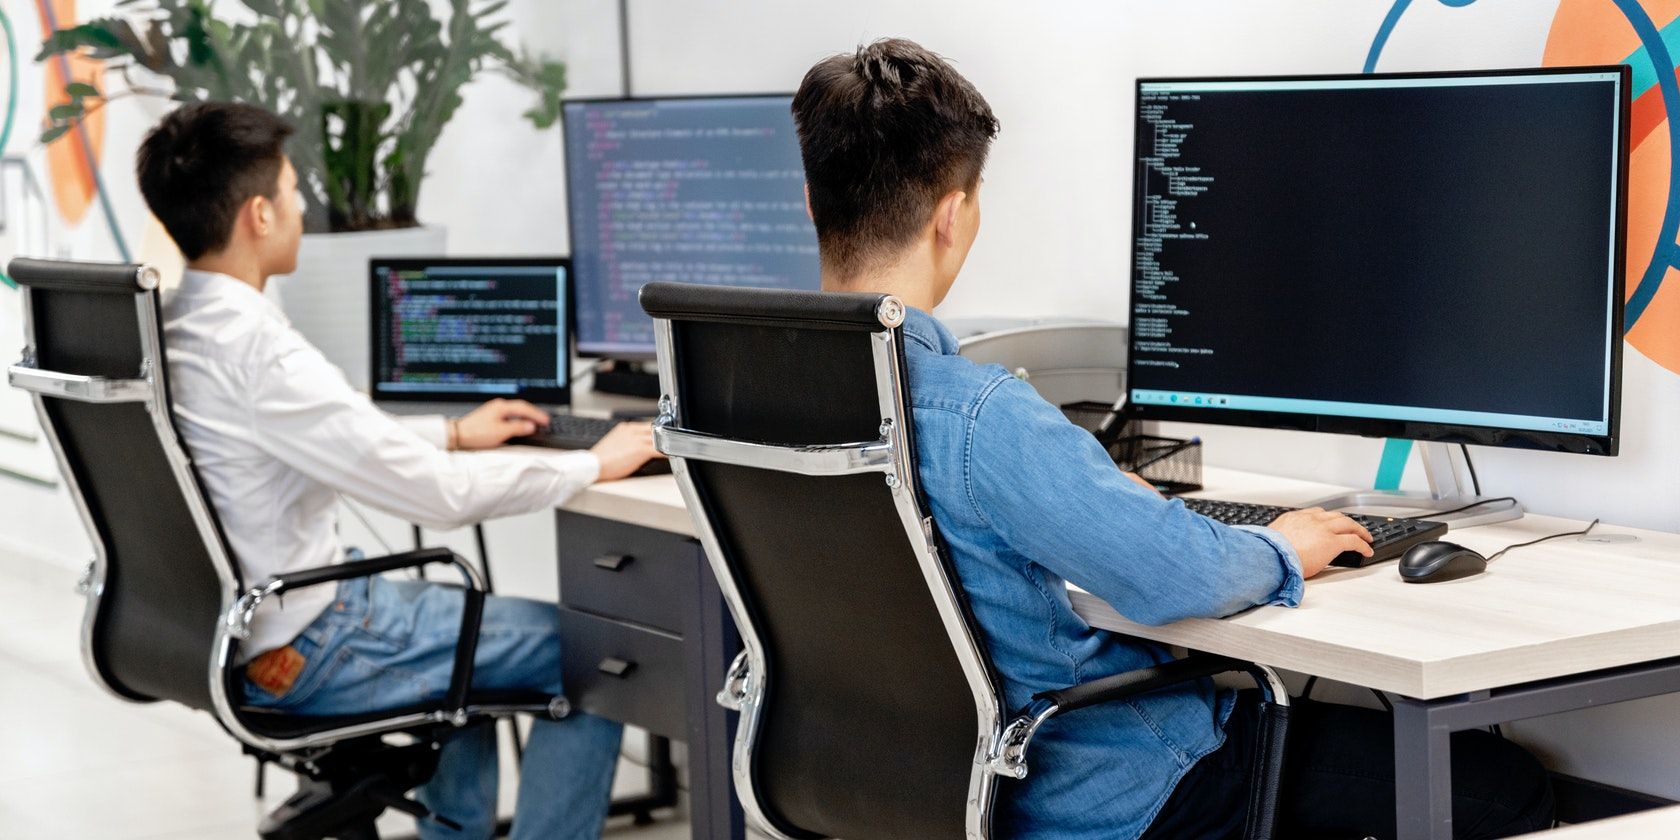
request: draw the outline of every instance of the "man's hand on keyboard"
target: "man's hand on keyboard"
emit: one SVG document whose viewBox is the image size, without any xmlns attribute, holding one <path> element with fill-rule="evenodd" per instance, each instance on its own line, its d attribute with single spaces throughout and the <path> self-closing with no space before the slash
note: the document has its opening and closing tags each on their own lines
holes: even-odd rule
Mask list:
<svg viewBox="0 0 1680 840">
<path fill-rule="evenodd" d="M 1270 523 L 1268 527 L 1282 534 L 1295 549 L 1301 563 L 1303 577 L 1310 578 L 1319 573 L 1344 551 L 1353 551 L 1365 557 L 1373 556 L 1372 536 L 1367 529 L 1346 515 L 1317 508 L 1310 508 L 1285 513 Z"/>
<path fill-rule="evenodd" d="M 651 458 L 664 456 L 658 454 L 654 447 L 651 422 L 628 422 L 617 425 L 589 450 L 596 455 L 601 465 L 598 481 L 616 480 L 631 475 Z"/>
<path fill-rule="evenodd" d="M 454 433 L 451 438 L 454 450 L 477 450 L 493 448 L 501 445 L 511 438 L 530 435 L 549 424 L 549 416 L 545 411 L 524 400 L 497 399 L 489 401 L 465 416 L 453 421 Z"/>
</svg>

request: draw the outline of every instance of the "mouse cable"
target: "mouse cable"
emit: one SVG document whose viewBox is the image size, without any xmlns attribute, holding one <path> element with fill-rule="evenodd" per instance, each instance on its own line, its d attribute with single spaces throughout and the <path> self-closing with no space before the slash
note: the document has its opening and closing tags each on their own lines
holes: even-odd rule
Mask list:
<svg viewBox="0 0 1680 840">
<path fill-rule="evenodd" d="M 1595 518 L 1586 528 L 1576 531 L 1555 534 L 1535 539 L 1530 541 L 1508 546 L 1491 555 L 1486 559 L 1490 563 L 1513 549 L 1530 546 L 1544 542 L 1571 536 L 1582 536 L 1588 534 L 1599 524 L 1600 520 Z"/>
</svg>

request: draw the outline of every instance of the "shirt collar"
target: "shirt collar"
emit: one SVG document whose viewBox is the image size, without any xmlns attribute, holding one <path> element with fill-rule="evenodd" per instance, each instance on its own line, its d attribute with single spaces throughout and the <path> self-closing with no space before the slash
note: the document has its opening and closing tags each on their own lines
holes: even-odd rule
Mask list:
<svg viewBox="0 0 1680 840">
<path fill-rule="evenodd" d="M 945 325 L 931 315 L 918 309 L 907 307 L 908 312 L 902 327 L 904 336 L 933 352 L 942 355 L 957 355 L 959 348 L 958 341 Z"/>
<path fill-rule="evenodd" d="M 215 272 L 188 269 L 183 272 L 179 292 L 190 296 L 214 298 L 241 310 L 275 317 L 284 322 L 289 322 L 273 300 L 246 283 L 228 275 Z"/>
</svg>

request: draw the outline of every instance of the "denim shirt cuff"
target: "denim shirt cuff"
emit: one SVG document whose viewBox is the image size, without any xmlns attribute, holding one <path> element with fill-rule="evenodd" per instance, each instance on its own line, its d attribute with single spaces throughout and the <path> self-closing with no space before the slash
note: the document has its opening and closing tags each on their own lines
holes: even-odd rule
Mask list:
<svg viewBox="0 0 1680 840">
<path fill-rule="evenodd" d="M 1300 560 L 1292 545 L 1275 530 L 1262 526 L 1238 525 L 1238 529 L 1257 535 L 1266 541 L 1278 553 L 1283 569 L 1283 581 L 1274 594 L 1264 603 L 1294 608 L 1299 606 L 1304 593 L 1304 582 Z"/>
</svg>

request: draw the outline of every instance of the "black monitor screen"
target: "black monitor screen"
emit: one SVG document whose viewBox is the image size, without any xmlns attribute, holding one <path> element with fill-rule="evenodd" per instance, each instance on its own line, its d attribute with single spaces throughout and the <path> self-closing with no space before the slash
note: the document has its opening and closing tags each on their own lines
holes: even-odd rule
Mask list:
<svg viewBox="0 0 1680 840">
<path fill-rule="evenodd" d="M 500 396 L 552 403 L 566 402 L 569 374 L 567 330 L 567 262 L 557 259 L 403 260 L 374 260 L 371 265 L 372 373 L 374 396 L 379 399 L 480 400 Z"/>
<path fill-rule="evenodd" d="M 803 170 L 788 96 L 569 101 L 564 106 L 570 241 L 576 276 L 578 351 L 589 356 L 644 357 L 654 353 L 652 321 L 641 309 L 636 297 L 643 284 L 657 281 L 774 288 L 817 289 L 820 279 L 815 233 L 804 206 Z"/>
<path fill-rule="evenodd" d="M 1624 80 L 1615 67 L 1566 72 L 1229 80 L 1142 80 L 1138 85 L 1129 397 L 1145 416 L 1423 437 L 1462 436 L 1478 442 L 1590 449 L 1581 440 L 1613 438 L 1620 337 Z"/>
</svg>

